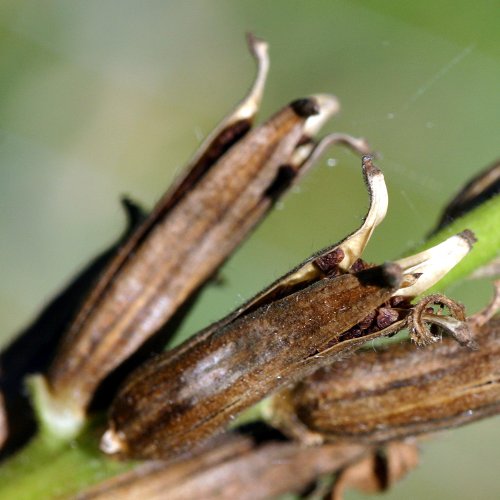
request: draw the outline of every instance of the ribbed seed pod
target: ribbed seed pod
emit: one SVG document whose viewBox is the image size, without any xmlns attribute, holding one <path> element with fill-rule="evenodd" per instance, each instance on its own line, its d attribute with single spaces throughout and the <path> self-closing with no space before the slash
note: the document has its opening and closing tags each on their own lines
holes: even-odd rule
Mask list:
<svg viewBox="0 0 500 500">
<path fill-rule="evenodd" d="M 300 382 L 294 387 L 275 396 L 270 409 L 270 421 L 291 437 L 317 442 L 323 441 L 374 444 L 459 426 L 500 412 L 500 317 L 473 331 L 477 349 L 471 350 L 460 345 L 452 339 L 446 338 L 423 349 L 417 349 L 410 342 L 391 346 L 381 350 L 358 352 L 356 356 L 323 368 Z"/>
</svg>

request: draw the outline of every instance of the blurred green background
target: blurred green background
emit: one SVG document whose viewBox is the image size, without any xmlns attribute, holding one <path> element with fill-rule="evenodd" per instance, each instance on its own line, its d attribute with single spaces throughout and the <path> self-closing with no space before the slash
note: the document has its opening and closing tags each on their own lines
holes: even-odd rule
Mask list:
<svg viewBox="0 0 500 500">
<path fill-rule="evenodd" d="M 386 175 L 390 196 L 389 216 L 376 233 L 365 257 L 376 262 L 393 258 L 420 242 L 436 220 L 443 205 L 470 176 L 497 158 L 500 66 L 499 1 L 436 1 L 228 1 L 128 1 L 44 2 L 4 0 L 0 3 L 0 344 L 4 344 L 86 261 L 117 238 L 125 221 L 117 200 L 124 192 L 150 208 L 208 132 L 247 90 L 255 70 L 245 45 L 244 32 L 251 31 L 270 42 L 271 71 L 261 115 L 262 119 L 292 99 L 319 92 L 335 93 L 341 100 L 342 112 L 325 129 L 366 136 L 382 158 L 377 162 Z M 184 336 L 215 320 L 315 250 L 336 241 L 358 226 L 368 204 L 357 157 L 334 148 L 282 203 L 224 267 L 225 286 L 208 288 L 182 330 Z M 385 498 L 492 498 L 500 496 L 497 418 L 437 437 L 425 444 L 421 467 Z M 465 302 L 471 311 L 483 306 L 490 292 L 488 283 L 467 283 L 449 290 L 450 295 Z"/>
</svg>

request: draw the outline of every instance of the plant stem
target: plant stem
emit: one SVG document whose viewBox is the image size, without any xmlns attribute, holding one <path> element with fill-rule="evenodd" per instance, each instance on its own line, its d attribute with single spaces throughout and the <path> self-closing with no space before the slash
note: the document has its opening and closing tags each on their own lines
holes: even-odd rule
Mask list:
<svg viewBox="0 0 500 500">
<path fill-rule="evenodd" d="M 460 218 L 431 237 L 422 245 L 410 253 L 416 253 L 439 243 L 452 235 L 467 229 L 473 231 L 477 239 L 473 249 L 461 262 L 448 273 L 432 288 L 427 292 L 432 293 L 445 290 L 451 285 L 460 281 L 476 270 L 487 264 L 496 257 L 500 256 L 500 196 L 496 196 Z"/>
<path fill-rule="evenodd" d="M 4 463 L 0 469 L 0 498 L 22 500 L 27 500 L 43 498 L 57 498 L 76 493 L 88 486 L 130 468 L 134 464 L 130 462 L 126 463 L 111 460 L 99 452 L 96 429 L 88 428 L 79 439 L 67 442 L 61 441 L 56 441 L 45 433 L 39 433 L 27 446 L 11 459 Z"/>
</svg>

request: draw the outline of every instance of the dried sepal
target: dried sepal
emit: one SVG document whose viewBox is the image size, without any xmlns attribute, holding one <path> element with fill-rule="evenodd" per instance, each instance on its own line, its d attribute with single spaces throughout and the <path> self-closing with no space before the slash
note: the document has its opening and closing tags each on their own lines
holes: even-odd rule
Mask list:
<svg viewBox="0 0 500 500">
<path fill-rule="evenodd" d="M 422 298 L 412 309 L 408 317 L 408 327 L 411 339 L 419 346 L 424 346 L 441 340 L 440 331 L 445 330 L 462 345 L 473 348 L 475 344 L 468 326 L 466 319 L 464 306 L 441 294 L 434 294 Z M 437 332 L 430 331 L 432 327 L 439 328 Z M 445 308 L 450 312 L 446 315 L 442 315 Z M 434 307 L 438 307 L 437 313 L 434 312 Z"/>
<path fill-rule="evenodd" d="M 383 174 L 378 168 L 373 165 L 372 156 L 363 156 L 363 169 L 365 173 L 365 178 L 370 196 L 370 208 L 361 227 L 355 232 L 346 238 L 338 247 L 343 251 L 345 258 L 338 264 L 341 270 L 348 270 L 361 256 L 376 227 L 383 221 L 387 212 L 388 202 L 388 196 Z"/>
<path fill-rule="evenodd" d="M 500 160 L 498 160 L 471 179 L 448 204 L 445 208 L 436 228 L 432 231 L 435 233 L 447 226 L 456 219 L 464 215 L 489 199 L 500 194 Z"/>
<path fill-rule="evenodd" d="M 352 489 L 358 490 L 366 494 L 379 493 L 389 490 L 394 484 L 402 479 L 412 470 L 418 466 L 419 458 L 419 451 L 417 446 L 414 442 L 406 441 L 396 441 L 386 445 L 383 449 L 377 449 L 349 465 L 337 474 L 331 494 L 331 500 L 342 500 L 346 491 Z"/>
<path fill-rule="evenodd" d="M 449 238 L 443 242 L 429 249 L 416 254 L 396 261 L 405 271 L 408 274 L 420 274 L 420 277 L 414 283 L 402 288 L 395 293 L 395 296 L 412 297 L 418 296 L 434 285 L 468 254 L 476 240 L 474 235 L 471 230 L 466 230 Z"/>
<path fill-rule="evenodd" d="M 278 495 L 292 492 L 300 493 L 321 475 L 336 472 L 366 453 L 366 447 L 359 445 L 327 445 L 315 448 L 306 448 L 297 443 L 275 441 L 266 438 L 263 443 L 252 442 L 248 437 L 226 435 L 226 439 L 202 452 L 181 460 L 171 462 L 151 461 L 139 465 L 131 471 L 106 481 L 78 495 L 77 500 L 99 500 L 147 498 L 149 500 L 163 499 L 176 500 L 198 498 L 209 500 L 248 500 L 274 498 Z"/>
</svg>

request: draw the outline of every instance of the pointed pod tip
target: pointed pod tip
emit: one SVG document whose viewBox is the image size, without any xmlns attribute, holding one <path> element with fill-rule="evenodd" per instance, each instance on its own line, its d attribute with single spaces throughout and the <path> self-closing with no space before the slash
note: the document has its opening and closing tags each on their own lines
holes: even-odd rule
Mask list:
<svg viewBox="0 0 500 500">
<path fill-rule="evenodd" d="M 384 264 L 361 271 L 355 274 L 362 284 L 369 285 L 374 285 L 379 286 L 382 288 L 388 288 L 395 289 L 399 288 L 403 279 L 403 273 L 401 268 L 397 263 L 391 262 L 386 262 Z"/>
<path fill-rule="evenodd" d="M 380 266 L 382 280 L 388 288 L 398 288 L 402 281 L 403 277 L 403 273 L 401 267 L 397 264 L 393 262 L 387 262 Z"/>
<path fill-rule="evenodd" d="M 474 232 L 468 229 L 465 230 L 458 234 L 458 236 L 465 240 L 471 248 L 478 241 L 476 236 Z"/>
<path fill-rule="evenodd" d="M 372 176 L 382 172 L 381 171 L 381 170 L 373 164 L 374 156 L 373 154 L 366 154 L 368 155 L 363 155 L 362 160 L 362 166 L 365 176 L 367 175 Z"/>
<path fill-rule="evenodd" d="M 340 110 L 340 105 L 338 100 L 334 95 L 326 94 L 316 94 L 306 98 L 295 101 L 291 104 L 291 107 L 299 117 L 306 118 L 303 131 L 303 134 L 308 137 L 312 137 L 316 135 L 328 120 Z"/>
<path fill-rule="evenodd" d="M 256 36 L 252 32 L 247 32 L 246 37 L 248 46 L 250 51 L 254 56 L 258 58 L 262 57 L 262 53 L 268 51 L 268 43 L 264 40 Z"/>
<path fill-rule="evenodd" d="M 306 118 L 312 116 L 317 115 L 321 112 L 319 101 L 314 97 L 309 97 L 307 98 L 297 99 L 290 104 L 290 106 L 296 114 L 300 117 Z"/>
</svg>

